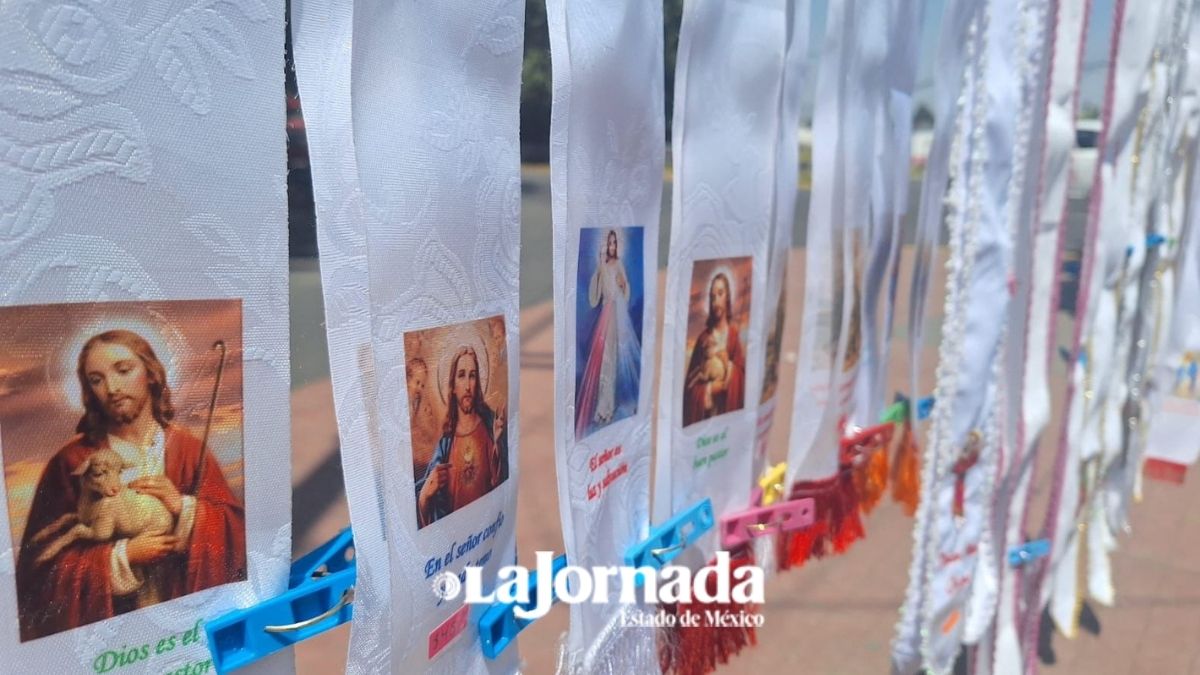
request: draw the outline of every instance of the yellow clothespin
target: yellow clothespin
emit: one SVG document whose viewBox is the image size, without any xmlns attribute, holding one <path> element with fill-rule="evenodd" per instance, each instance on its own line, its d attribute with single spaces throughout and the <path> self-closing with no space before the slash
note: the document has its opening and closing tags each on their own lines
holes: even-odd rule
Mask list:
<svg viewBox="0 0 1200 675">
<path fill-rule="evenodd" d="M 787 467 L 787 462 L 781 462 L 768 469 L 758 481 L 758 485 L 762 491 L 761 506 L 767 506 L 782 498 L 785 488 L 784 484 Z"/>
</svg>

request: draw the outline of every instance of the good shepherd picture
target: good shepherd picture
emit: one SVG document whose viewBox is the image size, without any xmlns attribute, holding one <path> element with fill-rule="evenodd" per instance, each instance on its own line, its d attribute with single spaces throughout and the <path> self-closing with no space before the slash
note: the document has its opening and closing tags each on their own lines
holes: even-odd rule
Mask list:
<svg viewBox="0 0 1200 675">
<path fill-rule="evenodd" d="M 686 351 L 687 359 L 684 380 L 682 420 L 685 427 L 700 421 L 744 408 L 745 398 L 745 374 L 746 352 L 742 340 L 748 325 L 751 295 L 752 257 L 695 260 L 690 290 Z"/>
<path fill-rule="evenodd" d="M 503 316 L 496 316 L 465 323 L 410 332 L 404 335 L 418 526 L 423 528 L 484 496 L 508 478 L 507 406 L 508 384 L 506 333 Z"/>
<path fill-rule="evenodd" d="M 20 640 L 33 640 L 246 578 L 243 494 L 241 300 L 198 301 L 89 303 L 0 308 L 0 431 L 10 529 L 17 552 L 16 575 Z"/>
<path fill-rule="evenodd" d="M 641 345 L 643 310 L 643 227 L 587 228 L 581 230 L 576 285 L 576 387 L 575 428 L 577 441 L 602 427 L 637 414 L 640 383 Z"/>
</svg>

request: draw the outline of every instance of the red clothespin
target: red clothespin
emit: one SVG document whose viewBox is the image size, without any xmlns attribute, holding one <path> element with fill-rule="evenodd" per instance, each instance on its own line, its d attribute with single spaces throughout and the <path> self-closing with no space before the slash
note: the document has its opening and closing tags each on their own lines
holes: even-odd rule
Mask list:
<svg viewBox="0 0 1200 675">
<path fill-rule="evenodd" d="M 859 459 L 875 451 L 888 447 L 891 441 L 895 425 L 889 422 L 864 428 L 841 439 L 839 461 L 844 466 L 852 466 L 857 463 Z"/>
</svg>

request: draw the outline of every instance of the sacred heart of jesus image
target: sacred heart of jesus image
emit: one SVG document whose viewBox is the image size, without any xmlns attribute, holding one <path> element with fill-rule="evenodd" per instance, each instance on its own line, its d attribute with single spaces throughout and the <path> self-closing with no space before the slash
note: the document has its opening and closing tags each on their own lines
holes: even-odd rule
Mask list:
<svg viewBox="0 0 1200 675">
<path fill-rule="evenodd" d="M 408 332 L 404 336 L 406 374 L 418 527 L 423 528 L 479 499 L 504 482 L 509 474 L 508 436 L 508 374 L 506 333 L 503 315 L 473 321 Z"/>
<path fill-rule="evenodd" d="M 0 308 L 0 433 L 9 524 L 16 552 L 17 617 L 22 641 L 34 640 L 247 578 L 243 487 L 242 306 L 240 299 L 62 304 Z"/>
</svg>

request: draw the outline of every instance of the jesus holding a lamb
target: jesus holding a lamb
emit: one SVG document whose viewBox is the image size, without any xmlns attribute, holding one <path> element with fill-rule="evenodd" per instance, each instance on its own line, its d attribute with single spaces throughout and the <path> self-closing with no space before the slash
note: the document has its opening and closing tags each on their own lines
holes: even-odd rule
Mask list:
<svg viewBox="0 0 1200 675">
<path fill-rule="evenodd" d="M 80 351 L 77 370 L 85 410 L 74 437 L 51 458 L 38 481 L 18 557 L 17 578 L 21 641 L 36 639 L 215 586 L 246 579 L 244 508 L 229 488 L 218 462 L 188 430 L 170 422 L 175 415 L 165 369 L 147 340 L 130 331 L 114 330 L 92 336 Z M 121 460 L 121 483 L 142 497 L 157 500 L 169 515 L 164 526 L 126 536 L 109 526 L 104 536 L 80 526 L 88 515 L 89 489 L 98 489 L 103 459 Z M 118 486 L 95 498 L 113 497 L 122 488 Z M 71 530 L 89 532 L 82 537 Z"/>
</svg>

